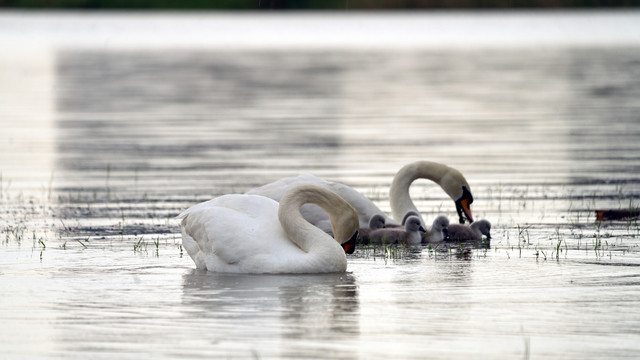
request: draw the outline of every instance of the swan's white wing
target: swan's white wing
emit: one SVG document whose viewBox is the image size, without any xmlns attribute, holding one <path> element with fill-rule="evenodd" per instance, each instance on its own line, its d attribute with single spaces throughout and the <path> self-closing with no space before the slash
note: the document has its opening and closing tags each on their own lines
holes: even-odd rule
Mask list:
<svg viewBox="0 0 640 360">
<path fill-rule="evenodd" d="M 263 196 L 234 194 L 224 196 L 193 206 L 181 214 L 183 231 L 183 245 L 198 267 L 220 272 L 253 272 L 267 270 L 291 255 L 301 253 L 300 249 L 287 238 L 278 220 L 278 203 Z"/>
<path fill-rule="evenodd" d="M 287 177 L 251 190 L 246 194 L 261 195 L 279 202 L 285 193 L 292 188 L 298 185 L 306 184 L 310 184 L 329 189 L 327 181 L 310 174 L 302 174 L 295 177 Z M 300 211 L 303 217 L 312 224 L 318 227 L 327 233 L 331 233 L 332 230 L 328 215 L 318 206 L 311 204 L 306 204 L 301 207 Z"/>
<path fill-rule="evenodd" d="M 247 192 L 247 194 L 260 195 L 270 198 L 279 202 L 283 195 L 290 189 L 298 185 L 306 184 L 310 184 L 322 187 L 327 188 L 327 181 L 310 174 L 302 174 L 295 177 L 285 177 L 273 182 L 251 190 Z"/>
<path fill-rule="evenodd" d="M 354 207 L 358 214 L 360 221 L 360 227 L 368 227 L 369 221 L 374 215 L 378 214 L 383 215 L 387 224 L 397 224 L 397 222 L 386 215 L 369 199 L 353 188 L 338 182 L 327 181 L 326 184 L 328 189 L 340 195 L 345 200 Z"/>
</svg>

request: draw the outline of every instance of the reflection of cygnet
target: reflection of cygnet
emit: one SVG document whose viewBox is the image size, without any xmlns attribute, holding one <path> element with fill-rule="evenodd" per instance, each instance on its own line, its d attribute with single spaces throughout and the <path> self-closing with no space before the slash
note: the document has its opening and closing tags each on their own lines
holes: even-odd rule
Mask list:
<svg viewBox="0 0 640 360">
<path fill-rule="evenodd" d="M 361 244 L 370 244 L 370 238 L 369 236 L 371 232 L 376 230 L 385 228 L 385 220 L 384 216 L 380 214 L 375 214 L 377 215 L 372 216 L 369 222 L 369 228 L 359 228 L 359 235 L 358 239 Z"/>
<path fill-rule="evenodd" d="M 484 234 L 489 241 L 491 238 L 490 232 L 491 228 L 491 223 L 487 220 L 483 219 L 474 222 L 468 226 L 463 225 L 459 224 L 453 224 L 449 225 L 448 230 L 449 230 L 450 240 L 458 240 L 456 241 L 470 240 L 481 241 Z"/>
<path fill-rule="evenodd" d="M 448 238 L 449 236 L 448 228 L 449 226 L 449 220 L 445 215 L 440 215 L 434 220 L 428 236 L 424 237 L 426 242 L 439 242 Z"/>
<path fill-rule="evenodd" d="M 371 243 L 380 244 L 385 244 L 404 243 L 408 245 L 419 245 L 421 242 L 421 235 L 419 231 L 427 232 L 421 224 L 420 218 L 413 216 L 407 219 L 404 230 L 396 228 L 392 229 L 379 229 L 371 232 L 369 236 Z"/>
</svg>

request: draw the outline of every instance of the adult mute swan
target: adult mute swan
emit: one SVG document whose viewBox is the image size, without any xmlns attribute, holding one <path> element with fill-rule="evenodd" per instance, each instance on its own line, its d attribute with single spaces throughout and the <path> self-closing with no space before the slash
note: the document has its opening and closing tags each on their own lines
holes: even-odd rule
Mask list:
<svg viewBox="0 0 640 360">
<path fill-rule="evenodd" d="M 279 203 L 264 196 L 241 194 L 226 195 L 196 205 L 186 210 L 177 217 L 181 220 L 183 246 L 194 261 L 197 268 L 215 272 L 236 273 L 310 273 L 345 272 L 347 265 L 345 252 L 352 253 L 356 242 L 359 222 L 355 210 L 344 200 L 333 192 L 313 185 L 302 185 L 291 188 L 283 195 Z M 300 213 L 301 206 L 308 203 L 316 204 L 328 214 L 335 239 L 305 220 Z"/>
<path fill-rule="evenodd" d="M 250 190 L 246 194 L 266 196 L 278 202 L 288 190 L 300 184 L 311 184 L 331 191 L 337 194 L 354 207 L 357 213 L 361 228 L 367 227 L 371 218 L 375 215 L 384 213 L 370 200 L 361 194 L 356 190 L 346 185 L 336 182 L 325 180 L 310 174 L 302 174 L 295 177 L 287 177 L 254 189 Z M 327 213 L 318 206 L 314 204 L 304 204 L 300 210 L 303 217 L 312 224 L 318 227 L 327 233 L 331 233 L 331 225 Z M 388 216 L 383 215 L 386 224 L 396 224 L 396 222 Z"/>
<path fill-rule="evenodd" d="M 390 189 L 390 201 L 394 219 L 383 215 L 387 226 L 392 227 L 399 225 L 399 220 L 409 211 L 418 212 L 409 195 L 409 187 L 414 180 L 421 178 L 429 179 L 437 183 L 455 202 L 460 221 L 464 222 L 463 211 L 469 222 L 473 221 L 470 208 L 473 198 L 470 191 L 470 187 L 462 174 L 457 170 L 440 163 L 428 161 L 418 161 L 402 167 L 395 176 Z M 361 228 L 367 227 L 372 216 L 384 213 L 373 202 L 356 190 L 346 185 L 336 182 L 325 180 L 310 174 L 302 174 L 295 177 L 287 177 L 251 190 L 246 194 L 261 195 L 279 201 L 287 190 L 297 185 L 304 184 L 312 184 L 335 192 L 348 202 L 356 209 L 359 219 Z M 300 209 L 304 218 L 327 233 L 331 231 L 328 215 L 318 207 L 312 204 L 306 204 Z"/>
<path fill-rule="evenodd" d="M 470 186 L 460 171 L 443 164 L 430 161 L 418 161 L 406 165 L 397 172 L 392 182 L 389 195 L 393 219 L 401 220 L 405 214 L 410 211 L 418 212 L 409 194 L 409 188 L 413 181 L 420 178 L 429 179 L 436 183 L 454 200 L 461 225 L 465 222 L 465 217 L 471 223 L 473 219 L 470 208 L 473 201 L 473 197 L 470 191 Z"/>
</svg>

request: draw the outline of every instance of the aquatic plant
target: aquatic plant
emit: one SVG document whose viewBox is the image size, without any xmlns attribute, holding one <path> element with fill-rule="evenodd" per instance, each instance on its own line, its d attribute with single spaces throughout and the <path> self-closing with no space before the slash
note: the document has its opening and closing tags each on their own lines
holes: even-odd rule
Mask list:
<svg viewBox="0 0 640 360">
<path fill-rule="evenodd" d="M 146 241 L 142 241 L 144 240 L 144 236 L 141 236 L 138 240 L 136 244 L 134 244 L 133 250 L 134 248 L 134 253 L 136 252 L 143 251 L 147 252 L 147 245 Z"/>
</svg>

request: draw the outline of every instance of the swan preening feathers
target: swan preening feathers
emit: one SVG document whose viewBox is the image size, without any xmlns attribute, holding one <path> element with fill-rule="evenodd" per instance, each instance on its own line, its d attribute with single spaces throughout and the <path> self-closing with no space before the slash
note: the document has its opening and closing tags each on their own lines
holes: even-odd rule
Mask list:
<svg viewBox="0 0 640 360">
<path fill-rule="evenodd" d="M 336 194 L 326 189 L 311 185 L 299 185 L 286 192 L 279 203 L 264 196 L 241 194 L 225 195 L 189 208 L 178 216 L 181 221 L 183 246 L 199 268 L 215 272 L 238 273 L 306 273 L 345 272 L 347 265 L 345 252 L 353 251 L 359 226 L 358 217 L 354 208 Z M 300 212 L 301 205 L 309 203 L 317 205 L 327 213 L 335 239 L 311 224 L 303 218 Z"/>
</svg>

